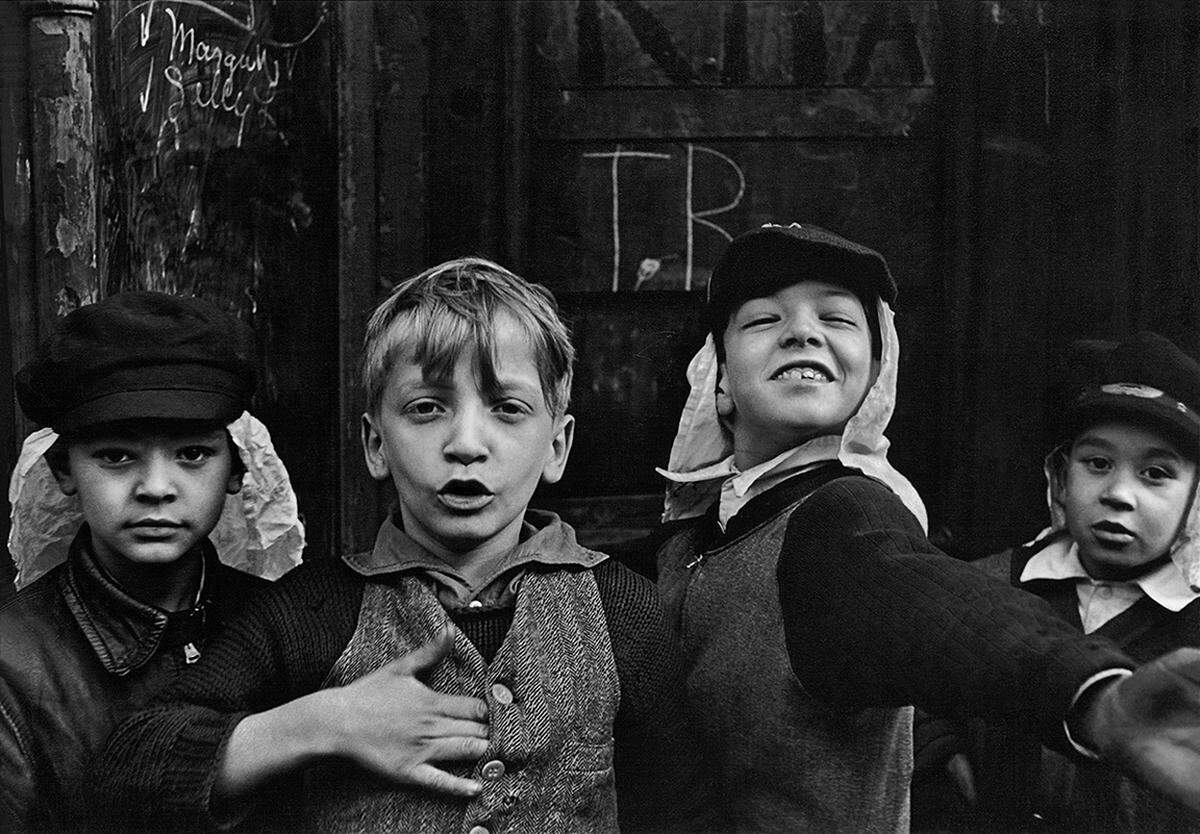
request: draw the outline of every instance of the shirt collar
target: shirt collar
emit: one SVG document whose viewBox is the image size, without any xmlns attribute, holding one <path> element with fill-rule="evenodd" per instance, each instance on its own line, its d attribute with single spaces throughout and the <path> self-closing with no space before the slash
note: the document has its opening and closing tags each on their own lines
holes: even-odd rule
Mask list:
<svg viewBox="0 0 1200 834">
<path fill-rule="evenodd" d="M 1021 583 L 1033 580 L 1081 580 L 1091 582 L 1095 581 L 1089 576 L 1079 560 L 1077 543 L 1064 537 L 1047 545 L 1032 556 L 1023 569 L 1020 578 Z M 1174 612 L 1180 611 L 1190 603 L 1200 597 L 1200 593 L 1191 590 L 1183 576 L 1173 562 L 1168 560 L 1157 569 L 1125 584 L 1135 585 L 1162 607 Z"/>
<path fill-rule="evenodd" d="M 430 576 L 443 588 L 451 589 L 453 598 L 463 603 L 514 570 L 534 563 L 553 566 L 593 567 L 606 559 L 605 555 L 585 548 L 577 543 L 573 528 L 551 512 L 527 510 L 522 526 L 521 539 L 514 547 L 493 557 L 493 561 L 476 586 L 472 586 L 454 567 L 431 553 L 406 534 L 392 513 L 381 526 L 372 551 L 345 555 L 342 560 L 354 571 L 365 577 L 415 572 Z"/>
<path fill-rule="evenodd" d="M 787 450 L 775 457 L 741 471 L 735 466 L 733 454 L 719 462 L 691 472 L 681 473 L 658 470 L 662 475 L 677 483 L 690 483 L 722 479 L 718 504 L 718 522 L 723 532 L 729 522 L 749 501 L 783 481 L 803 471 L 828 462 L 830 449 L 836 445 L 837 437 L 832 437 L 814 440 Z"/>
<path fill-rule="evenodd" d="M 90 529 L 84 524 L 70 546 L 66 568 L 60 575 L 60 588 L 67 606 L 102 665 L 108 672 L 121 676 L 132 672 L 148 661 L 158 650 L 171 619 L 168 612 L 135 599 L 112 580 L 97 561 L 91 547 Z M 199 543 L 204 561 L 201 584 L 193 610 L 199 609 L 203 603 L 208 578 L 217 568 L 217 555 L 211 543 L 206 538 Z"/>
</svg>

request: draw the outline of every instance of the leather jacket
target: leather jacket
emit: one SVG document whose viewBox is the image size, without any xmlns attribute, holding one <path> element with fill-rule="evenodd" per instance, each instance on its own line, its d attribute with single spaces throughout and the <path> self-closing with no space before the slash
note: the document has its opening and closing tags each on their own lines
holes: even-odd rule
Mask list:
<svg viewBox="0 0 1200 834">
<path fill-rule="evenodd" d="M 209 540 L 203 540 L 204 578 L 197 605 L 190 610 L 167 612 L 130 597 L 106 575 L 91 553 L 89 531 L 85 524 L 73 542 L 67 560 L 0 607 L 0 831 L 33 830 L 74 831 L 102 829 L 103 802 L 97 801 L 89 787 L 97 781 L 92 766 L 113 727 L 127 711 L 139 708 L 197 658 L 203 646 L 221 624 L 228 621 L 266 581 L 220 564 Z"/>
</svg>

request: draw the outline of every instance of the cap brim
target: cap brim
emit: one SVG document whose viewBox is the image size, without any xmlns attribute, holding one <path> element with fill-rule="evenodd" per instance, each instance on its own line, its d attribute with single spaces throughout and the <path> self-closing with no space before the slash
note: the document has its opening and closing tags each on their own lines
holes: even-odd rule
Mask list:
<svg viewBox="0 0 1200 834">
<path fill-rule="evenodd" d="M 207 421 L 227 423 L 237 418 L 244 409 L 239 400 L 224 392 L 205 390 L 154 389 L 116 392 L 83 403 L 68 411 L 55 417 L 52 427 L 61 434 L 109 423 L 143 420 L 170 420 Z"/>
</svg>

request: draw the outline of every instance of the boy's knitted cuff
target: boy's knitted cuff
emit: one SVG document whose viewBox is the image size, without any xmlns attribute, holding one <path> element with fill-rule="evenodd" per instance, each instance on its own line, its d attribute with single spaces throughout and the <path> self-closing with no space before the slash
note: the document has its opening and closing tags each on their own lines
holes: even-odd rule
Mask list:
<svg viewBox="0 0 1200 834">
<path fill-rule="evenodd" d="M 1080 755 L 1090 760 L 1097 760 L 1101 758 L 1099 753 L 1079 743 L 1072 735 L 1069 723 L 1074 716 L 1076 706 L 1082 702 L 1095 686 L 1106 681 L 1110 683 L 1118 679 L 1131 676 L 1133 671 L 1126 668 L 1113 668 L 1098 672 L 1089 677 L 1078 689 L 1068 708 L 1067 714 L 1063 721 L 1063 731 L 1067 740 L 1073 749 Z"/>
</svg>

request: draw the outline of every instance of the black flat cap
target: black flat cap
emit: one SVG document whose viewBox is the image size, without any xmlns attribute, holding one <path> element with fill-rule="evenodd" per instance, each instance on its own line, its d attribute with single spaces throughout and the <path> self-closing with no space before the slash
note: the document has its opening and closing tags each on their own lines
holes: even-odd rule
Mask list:
<svg viewBox="0 0 1200 834">
<path fill-rule="evenodd" d="M 35 358 L 15 375 L 16 391 L 21 408 L 31 420 L 63 433 L 105 423 L 141 419 L 174 419 L 230 422 L 248 408 L 255 384 L 253 334 L 243 323 L 204 300 L 147 291 L 120 293 L 74 310 L 58 322 L 50 336 L 40 345 Z"/>
<path fill-rule="evenodd" d="M 1123 341 L 1082 340 L 1072 343 L 1068 350 L 1066 419 L 1063 427 L 1069 439 L 1104 417 L 1128 420 L 1157 428 L 1180 445 L 1180 452 L 1200 461 L 1200 365 L 1163 336 L 1144 330 Z"/>
<path fill-rule="evenodd" d="M 733 312 L 747 300 L 769 296 L 783 288 L 806 280 L 819 281 L 846 287 L 860 298 L 876 336 L 875 343 L 878 347 L 875 299 L 880 298 L 891 306 L 895 304 L 897 287 L 884 259 L 878 252 L 815 225 L 793 223 L 788 226 L 769 224 L 736 237 L 728 246 L 716 264 L 709 281 L 705 323 L 718 342 Z"/>
</svg>

